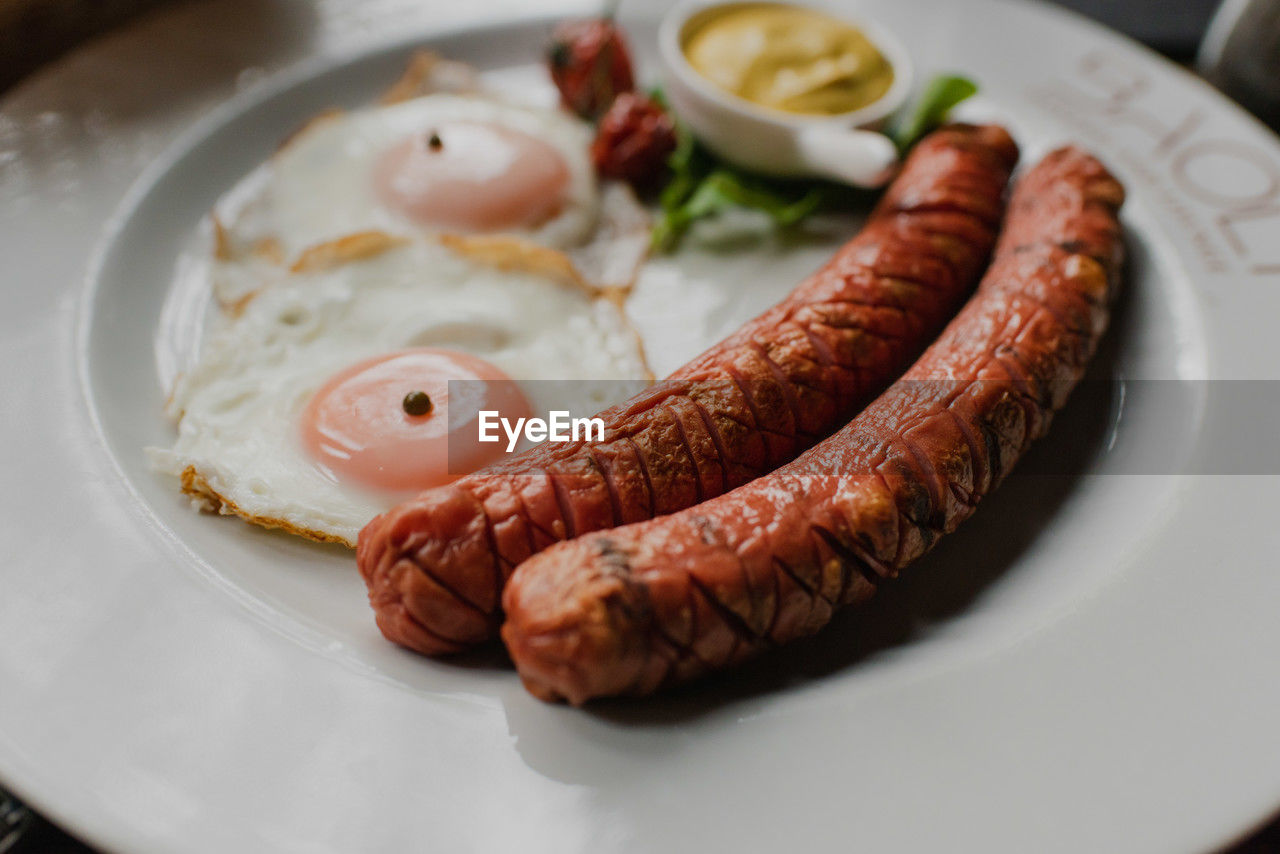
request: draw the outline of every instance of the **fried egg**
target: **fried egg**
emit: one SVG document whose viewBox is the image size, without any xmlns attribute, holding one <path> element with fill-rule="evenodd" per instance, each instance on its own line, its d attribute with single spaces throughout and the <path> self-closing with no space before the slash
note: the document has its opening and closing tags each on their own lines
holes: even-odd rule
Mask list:
<svg viewBox="0 0 1280 854">
<path fill-rule="evenodd" d="M 266 266 L 291 267 L 310 248 L 352 233 L 378 231 L 407 236 L 446 233 L 511 235 L 569 253 L 582 275 L 599 286 L 628 285 L 647 248 L 648 217 L 624 185 L 597 182 L 589 152 L 591 127 L 560 109 L 512 104 L 481 93 L 435 92 L 349 112 L 331 111 L 312 120 L 216 205 L 212 219 L 215 238 L 214 291 L 222 306 L 233 308 L 261 284 Z"/>
<path fill-rule="evenodd" d="M 154 467 L 176 478 L 196 506 L 315 539 L 354 545 L 359 529 L 374 516 L 418 490 L 443 483 L 504 455 L 504 446 L 457 440 L 475 435 L 476 412 L 491 408 L 512 419 L 559 408 L 584 417 L 631 396 L 650 380 L 640 342 L 617 303 L 583 281 L 560 253 L 503 237 L 406 238 L 371 231 L 312 247 L 286 272 L 259 288 L 234 316 L 219 314 L 193 366 L 177 380 L 166 409 L 178 428 L 172 448 L 148 450 Z"/>
</svg>

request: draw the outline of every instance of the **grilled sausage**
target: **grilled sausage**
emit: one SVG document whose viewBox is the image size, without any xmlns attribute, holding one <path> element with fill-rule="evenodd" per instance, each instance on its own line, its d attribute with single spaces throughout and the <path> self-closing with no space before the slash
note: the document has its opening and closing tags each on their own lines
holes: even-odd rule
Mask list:
<svg viewBox="0 0 1280 854">
<path fill-rule="evenodd" d="M 1073 148 L 1053 152 L 1019 182 L 995 258 L 976 295 L 910 370 L 844 428 L 788 465 L 722 497 L 665 518 L 591 534 L 546 550 L 518 567 L 506 591 L 504 639 L 527 688 L 544 699 L 566 698 L 575 704 L 602 695 L 643 694 L 736 662 L 824 626 L 837 608 L 869 598 L 884 578 L 892 577 L 968 517 L 1048 424 L 1082 374 L 1105 327 L 1123 251 L 1117 215 L 1124 190 L 1095 159 Z"/>
<path fill-rule="evenodd" d="M 994 243 L 1003 211 L 1005 186 L 1018 152 L 1003 128 L 956 125 L 936 132 L 919 144 L 859 235 L 780 303 L 660 383 L 602 415 L 606 425 L 603 442 L 548 443 L 419 496 L 373 520 L 360 534 L 357 557 L 381 631 L 391 640 L 429 655 L 456 651 L 494 636 L 500 622 L 501 589 L 516 565 L 553 543 L 589 532 L 678 511 L 736 487 L 787 462 L 840 425 L 902 371 L 953 314 L 977 280 Z"/>
</svg>

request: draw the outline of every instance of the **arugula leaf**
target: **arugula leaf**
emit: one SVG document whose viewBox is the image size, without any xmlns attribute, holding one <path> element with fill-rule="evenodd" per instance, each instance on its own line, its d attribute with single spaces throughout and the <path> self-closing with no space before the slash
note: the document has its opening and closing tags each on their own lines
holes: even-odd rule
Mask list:
<svg viewBox="0 0 1280 854">
<path fill-rule="evenodd" d="M 978 86 L 968 78 L 956 75 L 939 75 L 932 78 L 914 105 L 900 113 L 888 133 L 901 152 L 905 153 L 927 133 L 943 123 L 951 109 L 977 92 Z"/>
<path fill-rule="evenodd" d="M 661 213 L 654 226 L 652 244 L 656 250 L 672 250 L 687 229 L 698 220 L 715 216 L 731 208 L 753 209 L 767 214 L 778 227 L 794 226 L 821 206 L 826 196 L 823 188 L 810 183 L 801 187 L 747 173 L 719 160 L 702 146 L 682 124 L 677 123 L 677 146 L 667 160 L 672 176 L 658 197 Z"/>
<path fill-rule="evenodd" d="M 733 208 L 763 211 L 780 228 L 792 227 L 820 209 L 854 207 L 866 202 L 867 192 L 822 181 L 800 181 L 769 178 L 741 170 L 725 162 L 703 147 L 683 124 L 676 121 L 676 147 L 667 161 L 671 176 L 657 198 L 660 210 L 652 232 L 652 247 L 657 251 L 672 251 L 686 231 L 698 220 L 712 217 Z M 903 154 L 925 135 L 946 120 L 949 110 L 978 91 L 973 81 L 957 75 L 940 75 L 930 81 L 916 102 L 897 115 L 888 134 Z M 666 106 L 661 90 L 653 90 L 652 96 Z"/>
<path fill-rule="evenodd" d="M 671 191 L 653 231 L 653 244 L 656 249 L 670 249 L 695 221 L 717 215 L 731 208 L 753 209 L 767 214 L 777 226 L 784 228 L 793 226 L 822 206 L 825 195 L 821 187 L 812 187 L 800 195 L 783 193 L 759 179 L 724 166 L 718 166 L 697 181 L 678 176 L 668 185 L 665 197 Z"/>
<path fill-rule="evenodd" d="M 689 203 L 697 209 L 700 198 L 704 196 L 710 201 L 702 203 L 721 209 L 730 206 L 755 209 L 764 212 L 780 227 L 793 226 L 818 208 L 824 198 L 820 188 L 814 187 L 798 197 L 789 196 L 737 172 L 726 169 L 716 169 L 702 184 Z"/>
<path fill-rule="evenodd" d="M 685 126 L 677 121 L 676 126 L 676 146 L 666 163 L 671 171 L 671 178 L 659 195 L 659 204 L 663 211 L 668 213 L 679 207 L 695 190 L 698 184 L 710 171 L 710 158 L 705 153 Z"/>
</svg>

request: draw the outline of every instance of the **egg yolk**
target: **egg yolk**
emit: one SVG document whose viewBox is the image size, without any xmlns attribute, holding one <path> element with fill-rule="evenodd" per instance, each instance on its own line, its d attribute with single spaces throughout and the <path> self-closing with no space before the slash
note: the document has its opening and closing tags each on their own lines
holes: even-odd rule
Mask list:
<svg viewBox="0 0 1280 854">
<path fill-rule="evenodd" d="M 504 455 L 505 444 L 478 442 L 478 411 L 497 410 L 504 419 L 527 418 L 533 411 L 517 384 L 489 362 L 464 353 L 433 348 L 414 348 L 360 362 L 334 375 L 314 394 L 301 415 L 301 440 L 307 452 L 323 468 L 337 478 L 348 479 L 365 486 L 394 491 L 419 490 L 445 484 Z"/>
<path fill-rule="evenodd" d="M 422 225 L 473 231 L 486 231 L 534 227 L 548 220 L 561 209 L 569 180 L 569 170 L 561 153 L 547 142 L 523 132 L 492 123 L 474 122 L 451 122 L 414 135 L 384 152 L 375 165 L 374 184 L 381 203 Z"/>
</svg>

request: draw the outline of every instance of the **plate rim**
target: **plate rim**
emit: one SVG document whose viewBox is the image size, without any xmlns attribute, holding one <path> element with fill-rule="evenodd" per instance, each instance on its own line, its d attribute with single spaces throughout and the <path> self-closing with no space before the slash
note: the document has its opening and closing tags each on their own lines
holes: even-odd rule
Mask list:
<svg viewBox="0 0 1280 854">
<path fill-rule="evenodd" d="M 337 55 L 309 55 L 271 74 L 271 79 L 221 101 L 216 107 L 168 141 L 162 153 L 132 181 L 95 238 L 83 278 L 77 288 L 74 343 L 77 384 L 93 426 L 95 449 L 109 459 L 111 468 L 143 512 L 152 517 L 154 512 L 137 492 L 110 447 L 88 379 L 87 352 L 88 330 L 102 270 L 120 229 L 157 182 L 206 135 L 228 123 L 257 102 L 275 98 L 316 75 L 334 71 L 375 54 L 390 54 L 404 51 L 425 40 L 442 40 L 479 31 L 512 31 L 554 19 L 551 14 L 536 12 L 484 25 L 466 24 L 418 31 L 390 40 L 374 40 Z M 1084 27 L 1093 34 L 1121 40 L 1128 49 L 1139 48 L 1149 59 L 1179 70 L 1182 86 L 1190 79 L 1200 84 L 1219 106 L 1229 105 L 1267 135 L 1277 151 L 1280 142 L 1265 125 L 1190 72 L 1140 44 L 1067 10 L 1037 2 L 1037 12 L 1049 11 Z M 103 825 L 93 828 L 78 815 L 64 814 L 51 791 L 47 799 L 37 783 L 30 786 L 6 773 L 5 784 L 21 798 L 72 831 L 106 839 L 117 835 L 102 833 Z M 1270 818 L 1270 812 L 1232 838 L 1241 839 Z M 0 751 L 6 770 L 11 767 L 4 750 Z M 173 534 L 161 523 L 164 538 Z M 7 742 L 0 737 L 0 749 Z"/>
</svg>

